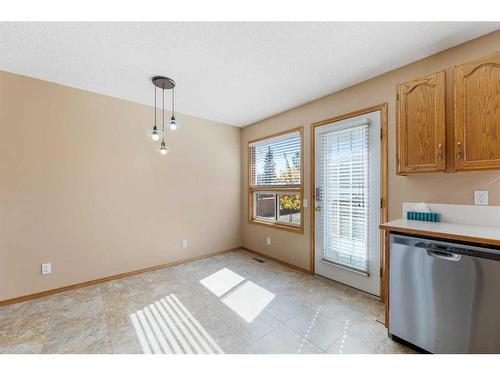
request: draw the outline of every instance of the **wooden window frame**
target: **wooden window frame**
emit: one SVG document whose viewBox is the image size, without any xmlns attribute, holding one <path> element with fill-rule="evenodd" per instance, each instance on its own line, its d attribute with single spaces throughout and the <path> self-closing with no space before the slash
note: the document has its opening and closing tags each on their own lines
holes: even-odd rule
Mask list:
<svg viewBox="0 0 500 375">
<path fill-rule="evenodd" d="M 264 226 L 269 228 L 278 229 L 301 234 L 304 234 L 304 207 L 303 205 L 304 199 L 304 126 L 295 128 L 252 140 L 247 142 L 247 149 L 248 179 L 247 183 L 248 211 L 248 223 Z M 251 182 L 253 178 L 254 172 L 252 169 L 250 144 L 277 137 L 294 132 L 298 132 L 300 135 L 300 163 L 301 167 L 300 174 L 300 186 L 295 188 L 277 187 L 272 187 L 268 186 L 264 187 L 252 187 Z M 290 225 L 279 222 L 269 222 L 262 220 L 254 219 L 254 192 L 273 193 L 299 193 L 301 201 L 300 214 L 300 225 Z"/>
</svg>

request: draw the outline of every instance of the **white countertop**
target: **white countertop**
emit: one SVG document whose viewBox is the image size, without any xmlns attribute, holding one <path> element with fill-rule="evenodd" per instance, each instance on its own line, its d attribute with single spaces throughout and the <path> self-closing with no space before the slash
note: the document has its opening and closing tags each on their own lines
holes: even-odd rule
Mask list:
<svg viewBox="0 0 500 375">
<path fill-rule="evenodd" d="M 386 230 L 412 234 L 418 234 L 472 242 L 477 243 L 491 244 L 500 246 L 500 227 L 465 224 L 458 224 L 442 222 L 430 222 L 402 219 L 398 219 L 381 225 L 380 228 Z"/>
</svg>

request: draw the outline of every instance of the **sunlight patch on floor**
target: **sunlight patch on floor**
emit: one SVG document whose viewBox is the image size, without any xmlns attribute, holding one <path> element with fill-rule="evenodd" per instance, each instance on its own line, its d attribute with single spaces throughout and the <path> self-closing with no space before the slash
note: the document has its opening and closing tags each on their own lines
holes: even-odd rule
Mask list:
<svg viewBox="0 0 500 375">
<path fill-rule="evenodd" d="M 230 270 L 226 268 L 220 270 L 201 280 L 199 282 L 218 297 L 221 297 L 235 287 L 245 280 L 245 278 Z"/>
<path fill-rule="evenodd" d="M 129 315 L 142 349 L 145 354 L 153 354 L 199 354 L 203 353 L 212 354 L 216 353 L 223 354 L 222 350 L 215 341 L 199 322 L 173 293 Z"/>
<path fill-rule="evenodd" d="M 217 296 L 223 303 L 247 322 L 252 323 L 256 318 L 272 300 L 276 295 L 254 283 L 246 279 L 240 275 L 226 268 L 224 268 L 199 281 L 200 283 Z"/>
<path fill-rule="evenodd" d="M 250 323 L 257 317 L 272 300 L 276 295 L 250 281 L 246 281 L 237 288 L 222 298 L 223 303 L 230 308 L 246 321 Z"/>
</svg>

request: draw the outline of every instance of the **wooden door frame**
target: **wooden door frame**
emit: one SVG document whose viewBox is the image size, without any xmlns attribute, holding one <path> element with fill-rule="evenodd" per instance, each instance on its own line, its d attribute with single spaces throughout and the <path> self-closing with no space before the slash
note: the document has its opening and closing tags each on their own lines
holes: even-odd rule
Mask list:
<svg viewBox="0 0 500 375">
<path fill-rule="evenodd" d="M 380 220 L 382 224 L 388 221 L 388 104 L 384 103 L 352 112 L 311 123 L 310 126 L 310 140 L 311 154 L 310 166 L 311 170 L 310 193 L 310 273 L 315 274 L 315 180 L 315 128 L 342 120 L 377 111 L 380 111 L 381 122 L 380 125 L 381 130 L 380 165 L 380 183 L 381 185 Z M 385 231 L 381 230 L 380 249 L 380 263 L 381 271 L 380 294 L 382 301 L 385 301 L 387 293 L 387 263 L 386 240 Z"/>
</svg>

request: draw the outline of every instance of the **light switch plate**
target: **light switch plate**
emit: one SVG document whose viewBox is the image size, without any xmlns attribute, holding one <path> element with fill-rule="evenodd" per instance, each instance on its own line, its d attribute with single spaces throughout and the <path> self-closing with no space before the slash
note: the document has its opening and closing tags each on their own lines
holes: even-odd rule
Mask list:
<svg viewBox="0 0 500 375">
<path fill-rule="evenodd" d="M 271 238 L 269 237 L 267 237 L 267 242 L 266 240 L 267 245 L 271 245 Z"/>
<path fill-rule="evenodd" d="M 303 201 L 303 207 L 306 208 L 308 207 L 308 199 L 304 198 Z"/>
<path fill-rule="evenodd" d="M 44 275 L 51 274 L 51 263 L 45 263 L 41 265 L 41 274 Z"/>
<path fill-rule="evenodd" d="M 474 191 L 474 204 L 477 205 L 488 205 L 488 191 Z"/>
<path fill-rule="evenodd" d="M 187 248 L 188 246 L 188 241 L 189 240 L 185 239 L 183 240 L 182 241 L 182 248 Z"/>
</svg>

